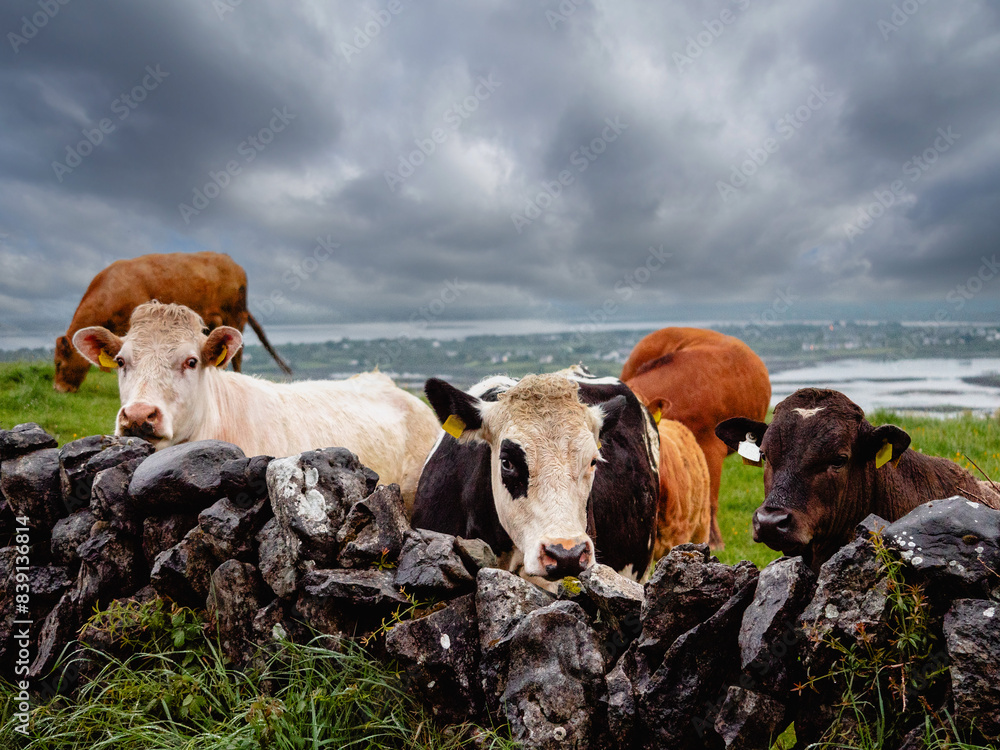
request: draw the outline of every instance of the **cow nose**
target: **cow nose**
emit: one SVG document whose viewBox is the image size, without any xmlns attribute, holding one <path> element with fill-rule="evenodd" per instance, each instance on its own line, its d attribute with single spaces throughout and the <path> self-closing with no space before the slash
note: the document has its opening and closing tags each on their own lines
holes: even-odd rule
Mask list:
<svg viewBox="0 0 1000 750">
<path fill-rule="evenodd" d="M 550 544 L 545 544 L 542 548 L 541 561 L 548 577 L 552 579 L 578 575 L 590 565 L 590 553 L 589 546 L 586 541 L 582 542 L 570 547 L 572 541 L 557 541 Z"/>
<path fill-rule="evenodd" d="M 126 406 L 122 411 L 121 421 L 122 425 L 122 431 L 123 435 L 148 438 L 158 435 L 162 420 L 162 415 L 158 407 L 147 403 L 138 402 Z"/>
<path fill-rule="evenodd" d="M 762 506 L 755 511 L 752 521 L 753 529 L 753 537 L 755 541 L 764 543 L 776 549 L 781 549 L 777 546 L 792 534 L 793 528 L 793 521 L 792 516 L 787 510 L 766 507 Z"/>
</svg>

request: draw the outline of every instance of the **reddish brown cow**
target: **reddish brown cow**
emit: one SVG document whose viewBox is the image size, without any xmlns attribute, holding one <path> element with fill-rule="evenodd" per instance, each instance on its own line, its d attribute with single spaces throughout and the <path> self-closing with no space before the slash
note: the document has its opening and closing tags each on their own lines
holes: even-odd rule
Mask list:
<svg viewBox="0 0 1000 750">
<path fill-rule="evenodd" d="M 980 481 L 951 461 L 909 450 L 910 436 L 896 425 L 871 426 L 860 407 L 838 391 L 807 388 L 797 391 L 776 406 L 771 424 L 740 418 L 730 419 L 717 426 L 717 434 L 733 449 L 746 439 L 759 445 L 765 465 L 764 475 L 765 501 L 753 515 L 753 538 L 789 555 L 800 555 L 816 570 L 851 538 L 858 523 L 871 513 L 893 522 L 924 502 L 957 495 L 1000 509 L 1000 495 L 990 483 Z"/>
<path fill-rule="evenodd" d="M 211 252 L 152 254 L 114 262 L 95 276 L 84 295 L 64 336 L 56 338 L 54 389 L 63 392 L 76 392 L 86 376 L 91 364 L 73 348 L 71 341 L 77 330 L 92 326 L 102 326 L 120 337 L 126 334 L 130 317 L 135 307 L 155 299 L 165 304 L 174 303 L 185 305 L 201 316 L 210 329 L 227 324 L 242 332 L 248 321 L 266 349 L 286 374 L 291 374 L 291 370 L 272 348 L 259 324 L 247 310 L 247 281 L 245 271 L 227 255 Z M 234 371 L 240 371 L 242 350 L 232 360 Z"/>
<path fill-rule="evenodd" d="M 662 417 L 657 425 L 660 440 L 659 491 L 654 549 L 654 561 L 668 553 L 673 546 L 689 542 L 704 543 L 709 541 L 711 521 L 710 478 L 705 457 L 692 432 L 680 422 Z M 648 406 L 652 412 L 662 411 L 662 400 L 656 399 Z"/>
<path fill-rule="evenodd" d="M 710 477 L 711 519 L 710 545 L 718 550 L 724 547 L 717 520 L 718 498 L 723 459 L 731 452 L 715 434 L 715 426 L 727 418 L 740 416 L 764 420 L 770 400 L 771 390 L 767 368 L 758 356 L 741 340 L 710 330 L 670 326 L 650 334 L 637 344 L 623 368 L 621 379 L 648 404 L 658 397 L 664 401 L 663 417 L 681 422 L 691 430 L 705 455 Z"/>
</svg>

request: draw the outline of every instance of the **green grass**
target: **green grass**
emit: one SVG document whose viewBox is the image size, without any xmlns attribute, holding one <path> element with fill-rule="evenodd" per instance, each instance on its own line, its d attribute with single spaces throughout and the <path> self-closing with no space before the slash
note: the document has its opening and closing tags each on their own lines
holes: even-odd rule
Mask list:
<svg viewBox="0 0 1000 750">
<path fill-rule="evenodd" d="M 83 436 L 113 432 L 115 417 L 120 405 L 116 375 L 92 368 L 78 393 L 59 393 L 53 389 L 54 367 L 53 363 L 18 363 L 0 363 L 0 428 L 7 429 L 22 422 L 35 422 L 55 436 L 61 445 Z"/>
</svg>

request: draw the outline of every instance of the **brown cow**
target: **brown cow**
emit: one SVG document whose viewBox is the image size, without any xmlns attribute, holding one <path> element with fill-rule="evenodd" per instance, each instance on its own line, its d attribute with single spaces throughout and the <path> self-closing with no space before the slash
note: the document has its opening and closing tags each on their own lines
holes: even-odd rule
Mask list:
<svg viewBox="0 0 1000 750">
<path fill-rule="evenodd" d="M 705 543 L 709 541 L 711 518 L 710 475 L 705 457 L 692 432 L 683 424 L 677 421 L 661 417 L 658 424 L 660 443 L 659 483 L 660 487 L 656 524 L 656 538 L 654 546 L 654 560 L 663 556 L 674 546 L 688 542 Z M 663 410 L 662 399 L 657 399 L 648 406 L 654 414 Z"/>
<path fill-rule="evenodd" d="M 731 452 L 715 433 L 715 425 L 728 418 L 741 416 L 764 420 L 770 400 L 771 390 L 767 368 L 758 356 L 741 340 L 710 330 L 680 327 L 668 327 L 647 335 L 634 348 L 622 371 L 621 379 L 647 403 L 659 398 L 664 402 L 662 417 L 681 422 L 691 430 L 705 455 L 710 478 L 711 522 L 710 545 L 716 550 L 724 547 L 717 519 L 718 499 L 723 459 Z"/>
<path fill-rule="evenodd" d="M 717 435 L 733 448 L 746 439 L 759 445 L 765 465 L 764 477 L 765 501 L 753 515 L 753 538 L 789 555 L 800 555 L 816 570 L 853 536 L 856 525 L 872 512 L 892 522 L 922 503 L 958 494 L 1000 509 L 1000 492 L 947 459 L 929 456 L 908 449 L 911 437 L 894 424 L 873 427 L 865 418 L 863 410 L 841 392 L 808 388 L 798 390 L 776 406 L 771 424 L 740 418 L 726 420 L 717 427 Z"/>
<path fill-rule="evenodd" d="M 95 276 L 84 295 L 64 336 L 56 338 L 54 389 L 63 392 L 76 392 L 89 371 L 90 363 L 73 348 L 71 341 L 77 330 L 92 326 L 102 326 L 120 337 L 126 334 L 131 313 L 137 306 L 155 299 L 163 303 L 183 304 L 198 313 L 211 330 L 225 324 L 242 332 L 248 321 L 263 345 L 287 375 L 292 372 L 272 348 L 259 324 L 247 310 L 247 281 L 245 271 L 227 255 L 211 252 L 152 254 L 114 262 Z M 242 354 L 240 350 L 232 360 L 234 370 L 240 371 Z"/>
</svg>

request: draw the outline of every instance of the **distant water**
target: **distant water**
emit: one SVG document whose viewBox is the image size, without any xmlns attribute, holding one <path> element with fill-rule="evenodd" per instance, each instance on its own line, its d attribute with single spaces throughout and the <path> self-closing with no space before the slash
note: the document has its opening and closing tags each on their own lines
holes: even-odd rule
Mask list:
<svg viewBox="0 0 1000 750">
<path fill-rule="evenodd" d="M 898 411 L 948 415 L 970 410 L 978 414 L 991 414 L 1000 409 L 1000 388 L 966 382 L 962 379 L 1000 374 L 1000 358 L 976 359 L 917 359 L 892 361 L 850 360 L 822 363 L 801 368 L 772 373 L 772 406 L 801 387 L 829 388 L 843 392 L 867 412 L 880 408 Z"/>
</svg>

